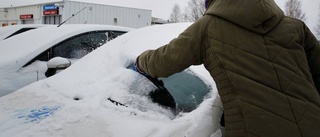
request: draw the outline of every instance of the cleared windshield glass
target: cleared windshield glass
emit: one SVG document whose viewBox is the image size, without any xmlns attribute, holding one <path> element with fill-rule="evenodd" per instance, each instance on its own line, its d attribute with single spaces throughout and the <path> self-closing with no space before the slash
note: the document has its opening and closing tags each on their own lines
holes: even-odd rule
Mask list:
<svg viewBox="0 0 320 137">
<path fill-rule="evenodd" d="M 165 88 L 168 90 L 176 102 L 178 111 L 190 112 L 191 111 L 197 108 L 197 107 L 203 100 L 210 90 L 210 87 L 205 84 L 202 80 L 193 74 L 193 72 L 189 70 L 186 70 L 179 73 L 177 73 L 167 78 L 160 78 L 164 83 Z"/>
<path fill-rule="evenodd" d="M 211 90 L 211 87 L 207 85 L 190 70 L 187 69 L 183 71 L 166 78 L 161 78 L 157 79 L 140 75 L 139 77 L 135 77 L 128 87 L 129 95 L 120 98 L 110 97 L 109 100 L 113 103 L 117 105 L 122 105 L 128 107 L 132 107 L 144 112 L 147 111 L 152 111 L 164 114 L 173 119 L 180 112 L 189 112 L 197 108 L 199 104 L 203 102 L 203 101 Z M 131 69 L 132 65 L 126 68 Z"/>
</svg>

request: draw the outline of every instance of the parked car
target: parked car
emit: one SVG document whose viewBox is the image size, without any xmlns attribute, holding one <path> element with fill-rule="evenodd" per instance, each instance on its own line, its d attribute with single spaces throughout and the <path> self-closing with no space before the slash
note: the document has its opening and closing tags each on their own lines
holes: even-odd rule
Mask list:
<svg viewBox="0 0 320 137">
<path fill-rule="evenodd" d="M 167 43 L 190 25 L 190 23 L 178 23 L 145 27 L 131 31 L 107 43 L 79 60 L 67 69 L 49 78 L 33 83 L 10 94 L 0 98 L 0 136 L 36 136 L 57 137 L 55 136 L 82 137 L 90 136 L 99 137 L 122 137 L 126 136 L 135 137 L 221 137 L 220 125 L 219 123 L 222 113 L 222 108 L 215 84 L 209 73 L 205 70 L 204 66 L 192 66 L 185 70 L 179 73 L 166 78 L 152 79 L 141 75 L 130 68 L 139 54 L 148 49 L 154 49 Z"/>
<path fill-rule="evenodd" d="M 109 41 L 131 30 L 131 28 L 103 25 L 75 24 L 74 25 L 50 26 L 43 27 L 25 32 L 5 40 L 0 41 L 0 84 L 0 96 L 8 94 L 24 86 L 36 81 L 46 78 L 45 73 L 47 70 L 47 61 L 55 57 L 60 57 L 69 59 L 74 61 L 80 58 Z"/>
<path fill-rule="evenodd" d="M 50 25 L 40 24 L 26 24 L 22 25 L 15 25 L 3 27 L 0 27 L 0 41 L 3 40 L 4 40 L 16 35 L 30 30 L 39 28 L 44 26 L 48 26 Z"/>
</svg>

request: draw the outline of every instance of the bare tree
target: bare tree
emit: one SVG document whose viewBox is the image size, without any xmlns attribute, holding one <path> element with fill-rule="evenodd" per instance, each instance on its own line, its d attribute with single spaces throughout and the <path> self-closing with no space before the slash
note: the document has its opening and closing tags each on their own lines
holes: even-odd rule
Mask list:
<svg viewBox="0 0 320 137">
<path fill-rule="evenodd" d="M 182 22 L 182 15 L 180 7 L 178 4 L 175 4 L 170 15 L 169 23 L 170 22 L 174 23 L 181 22 Z"/>
<path fill-rule="evenodd" d="M 320 21 L 319 21 L 315 29 L 316 34 L 318 37 L 319 39 L 320 37 Z"/>
<path fill-rule="evenodd" d="M 201 18 L 204 14 L 206 10 L 205 5 L 205 4 L 204 0 L 189 0 L 188 3 L 188 8 L 187 6 L 184 13 L 184 17 L 185 21 L 192 21 L 192 22 L 197 20 Z"/>
<path fill-rule="evenodd" d="M 318 20 L 318 22 L 315 29 L 316 34 L 318 37 L 319 39 L 320 37 L 320 18 Z M 319 17 L 320 17 L 320 12 L 319 13 Z M 320 6 L 319 4 L 319 8 L 320 10 Z"/>
<path fill-rule="evenodd" d="M 287 0 L 287 2 L 285 4 L 285 15 L 290 17 L 298 19 L 304 21 L 306 20 L 306 16 L 304 12 L 303 14 L 301 7 L 302 5 L 300 1 L 298 0 Z"/>
<path fill-rule="evenodd" d="M 320 37 L 320 23 L 318 23 L 315 30 L 316 34 L 318 37 L 319 39 Z"/>
</svg>

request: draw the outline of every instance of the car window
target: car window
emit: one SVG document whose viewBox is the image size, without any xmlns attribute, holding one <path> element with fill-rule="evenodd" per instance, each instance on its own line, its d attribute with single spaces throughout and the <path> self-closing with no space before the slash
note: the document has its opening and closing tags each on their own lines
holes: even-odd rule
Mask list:
<svg viewBox="0 0 320 137">
<path fill-rule="evenodd" d="M 109 35 L 109 40 L 113 39 L 127 32 L 121 31 L 110 31 L 108 37 Z"/>
<path fill-rule="evenodd" d="M 161 78 L 159 79 L 163 81 L 165 87 L 170 93 L 174 99 L 177 105 L 177 109 L 180 111 L 189 112 L 197 108 L 199 104 L 203 101 L 207 94 L 210 92 L 211 88 L 207 85 L 191 71 L 187 69 L 179 73 L 174 74 L 169 77 L 165 78 Z"/>
<path fill-rule="evenodd" d="M 38 60 L 39 61 L 49 61 L 50 57 L 50 50 L 52 49 L 49 49 L 45 51 L 40 54 L 30 61 L 23 66 L 24 67 L 29 65 Z"/>
<path fill-rule="evenodd" d="M 68 39 L 64 41 L 59 43 L 53 47 L 52 54 L 52 58 L 58 56 L 66 58 L 76 58 L 78 59 L 84 56 L 92 51 L 98 47 L 99 47 L 104 44 L 108 41 L 107 31 L 94 31 L 96 32 L 91 32 L 78 35 Z"/>
<path fill-rule="evenodd" d="M 70 59 L 75 58 L 73 59 L 78 59 L 84 56 L 93 50 L 111 40 L 127 32 L 123 31 L 93 31 L 95 32 L 90 32 L 81 34 L 76 36 L 74 36 L 61 42 L 57 44 L 51 48 L 43 52 L 24 65 L 24 67 L 32 63 L 37 60 L 43 61 L 47 61 L 53 58 L 58 56 Z"/>
<path fill-rule="evenodd" d="M 5 38 L 6 39 L 7 39 L 15 35 L 25 32 L 36 28 L 23 28 L 19 30 Z"/>
</svg>

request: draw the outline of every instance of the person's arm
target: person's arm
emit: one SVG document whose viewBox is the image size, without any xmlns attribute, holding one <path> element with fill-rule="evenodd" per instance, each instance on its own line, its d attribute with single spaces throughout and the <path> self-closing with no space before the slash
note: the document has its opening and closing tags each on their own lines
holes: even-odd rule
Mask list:
<svg viewBox="0 0 320 137">
<path fill-rule="evenodd" d="M 144 52 L 137 58 L 136 62 L 140 70 L 144 72 L 153 77 L 167 77 L 173 74 L 181 71 L 187 68 L 192 65 L 199 65 L 203 63 L 202 51 L 203 49 L 203 42 L 206 34 L 205 33 L 211 17 L 209 16 L 205 16 L 190 26 L 176 38 L 171 41 L 166 45 L 159 48 L 155 50 L 149 50 Z"/>
<path fill-rule="evenodd" d="M 305 39 L 304 41 L 306 54 L 307 56 L 310 69 L 313 79 L 315 83 L 315 85 L 319 94 L 320 94 L 320 47 L 319 42 L 311 32 L 308 28 L 308 27 L 305 26 Z"/>
</svg>

